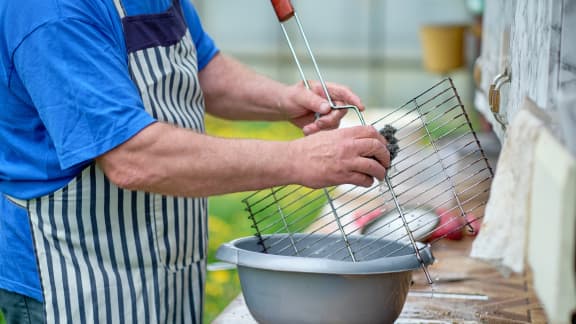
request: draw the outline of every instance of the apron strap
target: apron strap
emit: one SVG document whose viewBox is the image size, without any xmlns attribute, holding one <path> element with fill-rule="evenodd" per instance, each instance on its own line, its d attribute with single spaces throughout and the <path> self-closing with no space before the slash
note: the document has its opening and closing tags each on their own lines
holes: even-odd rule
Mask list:
<svg viewBox="0 0 576 324">
<path fill-rule="evenodd" d="M 122 20 L 126 15 L 126 11 L 124 8 L 123 3 L 122 5 L 122 0 L 114 0 L 114 4 L 119 15 Z"/>
<path fill-rule="evenodd" d="M 25 209 L 27 208 L 27 202 L 26 200 L 18 199 L 14 197 L 4 194 L 3 196 L 8 200 L 18 206 Z"/>
</svg>

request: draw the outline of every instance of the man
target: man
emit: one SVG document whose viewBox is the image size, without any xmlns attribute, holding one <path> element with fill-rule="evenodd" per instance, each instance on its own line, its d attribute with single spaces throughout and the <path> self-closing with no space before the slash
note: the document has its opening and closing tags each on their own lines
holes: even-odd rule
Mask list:
<svg viewBox="0 0 576 324">
<path fill-rule="evenodd" d="M 44 320 L 48 323 L 201 323 L 206 251 L 206 196 L 290 184 L 300 184 L 316 188 L 344 183 L 367 186 L 384 177 L 390 159 L 385 140 L 371 126 L 334 130 L 345 112 L 331 111 L 317 84 L 309 92 L 301 84 L 287 86 L 257 74 L 219 52 L 201 26 L 193 6 L 186 0 L 26 0 L 17 2 L 4 0 L 0 5 L 2 37 L 0 41 L 1 76 L 0 93 L 0 190 L 29 217 L 41 281 Z M 289 142 L 223 139 L 204 135 L 204 111 L 227 119 L 289 120 L 302 128 L 307 137 Z M 334 100 L 363 107 L 357 97 L 343 86 L 329 85 Z M 323 116 L 314 121 L 316 112 Z"/>
</svg>

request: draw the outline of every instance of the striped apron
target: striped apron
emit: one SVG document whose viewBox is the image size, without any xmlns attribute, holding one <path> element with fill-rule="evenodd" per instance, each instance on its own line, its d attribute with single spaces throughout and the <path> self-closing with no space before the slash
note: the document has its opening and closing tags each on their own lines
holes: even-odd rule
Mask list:
<svg viewBox="0 0 576 324">
<path fill-rule="evenodd" d="M 62 189 L 48 195 L 24 202 L 30 217 L 45 303 L 46 323 L 201 323 L 205 274 L 207 203 L 205 198 L 179 198 L 122 189 L 111 183 L 96 164 L 91 164 Z M 204 100 L 199 84 L 196 51 L 178 0 L 174 0 L 168 11 L 160 14 L 127 17 L 120 0 L 114 0 L 123 25 L 127 45 L 130 74 L 140 92 L 146 111 L 158 120 L 204 133 Z M 170 27 L 159 33 L 141 33 L 149 24 L 157 24 Z M 142 40 L 143 34 L 154 37 L 161 35 L 163 39 Z"/>
</svg>

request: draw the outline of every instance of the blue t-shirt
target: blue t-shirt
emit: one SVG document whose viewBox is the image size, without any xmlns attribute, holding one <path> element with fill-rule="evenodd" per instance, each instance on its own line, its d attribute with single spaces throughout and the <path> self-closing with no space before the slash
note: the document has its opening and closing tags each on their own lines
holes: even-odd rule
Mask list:
<svg viewBox="0 0 576 324">
<path fill-rule="evenodd" d="M 38 300 L 42 300 L 42 294 L 36 260 L 33 248 L 32 237 L 28 215 L 25 209 L 13 203 L 0 194 L 0 288 L 19 293 L 34 298 Z"/>
<path fill-rule="evenodd" d="M 154 121 L 144 110 L 140 96 L 128 73 L 126 50 L 121 24 L 112 0 L 21 0 L 17 1 L 2 1 L 0 8 L 1 23 L 0 62 L 0 191 L 18 198 L 25 199 L 41 196 L 54 191 L 64 185 L 96 157 L 123 143 Z M 210 37 L 203 32 L 197 15 L 189 1 L 181 0 L 199 55 L 199 68 L 204 67 L 217 51 Z M 164 12 L 170 5 L 172 0 L 124 0 L 128 15 Z"/>
<path fill-rule="evenodd" d="M 0 72 L 0 192 L 22 199 L 29 199 L 53 192 L 67 183 L 95 158 L 128 140 L 155 120 L 145 112 L 138 92 L 128 73 L 127 58 L 122 26 L 112 0 L 29 0 L 9 1 L 0 1 Z M 2 202 L 0 236 L 11 240 L 0 239 L 0 287 L 36 298 L 40 297 L 35 260 L 22 258 L 21 254 L 33 255 L 28 221 L 22 222 L 22 210 L 8 202 Z M 196 12 L 189 0 L 180 0 L 198 54 L 198 68 L 204 68 L 218 51 L 212 39 L 204 32 Z M 122 0 L 128 16 L 164 12 L 171 4 L 171 0 Z M 16 275 L 7 263 L 15 263 L 23 276 Z"/>
</svg>

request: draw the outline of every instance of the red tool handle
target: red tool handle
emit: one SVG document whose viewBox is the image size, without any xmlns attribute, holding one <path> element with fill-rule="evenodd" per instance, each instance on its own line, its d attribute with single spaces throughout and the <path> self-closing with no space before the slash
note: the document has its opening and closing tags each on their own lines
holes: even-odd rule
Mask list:
<svg viewBox="0 0 576 324">
<path fill-rule="evenodd" d="M 271 0 L 273 6 L 279 21 L 283 22 L 293 17 L 295 12 L 290 0 Z"/>
</svg>

